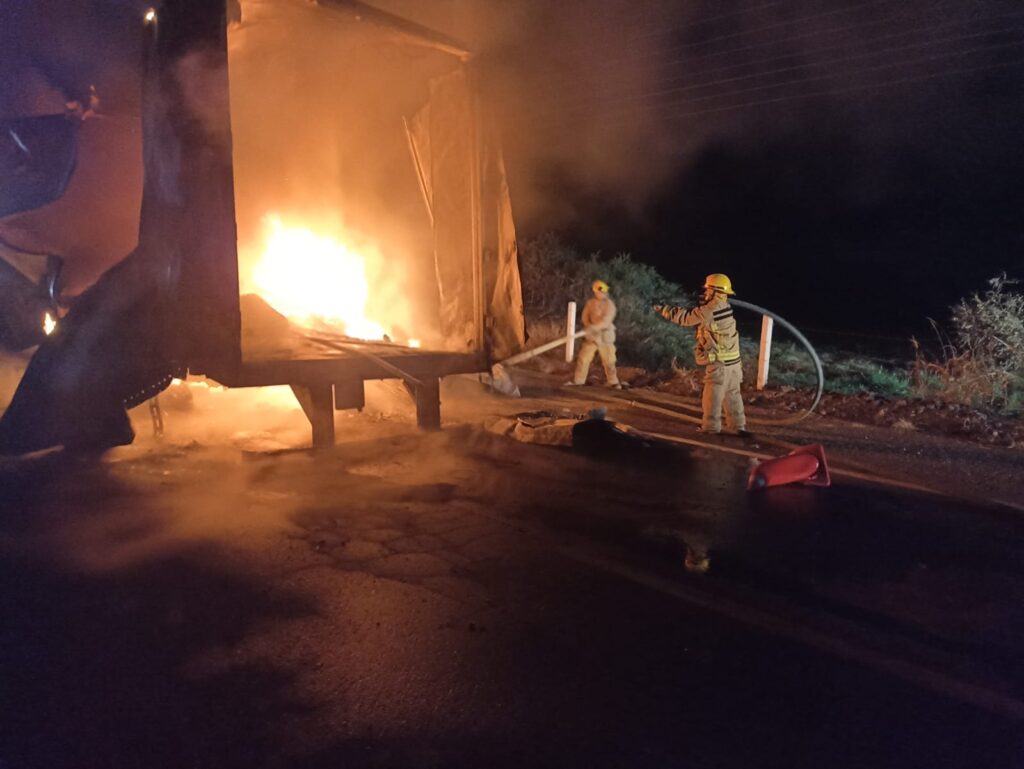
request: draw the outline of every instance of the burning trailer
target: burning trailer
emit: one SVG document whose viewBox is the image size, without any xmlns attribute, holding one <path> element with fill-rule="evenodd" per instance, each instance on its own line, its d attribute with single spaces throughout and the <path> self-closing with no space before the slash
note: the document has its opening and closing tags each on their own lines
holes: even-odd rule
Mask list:
<svg viewBox="0 0 1024 769">
<path fill-rule="evenodd" d="M 125 409 L 141 403 L 186 373 L 202 374 L 230 387 L 291 385 L 312 426 L 314 446 L 334 443 L 334 409 L 361 408 L 365 380 L 401 378 L 415 400 L 418 424 L 427 429 L 440 426 L 439 380 L 446 375 L 480 372 L 524 345 L 524 319 L 511 208 L 496 129 L 481 106 L 472 56 L 460 43 L 440 33 L 350 0 L 248 0 L 220 3 L 197 0 L 167 0 L 140 20 L 146 37 L 142 110 L 144 177 L 138 247 L 84 293 L 36 353 L 0 425 L 0 451 L 18 453 L 58 445 L 108 446 L 132 440 Z"/>
</svg>

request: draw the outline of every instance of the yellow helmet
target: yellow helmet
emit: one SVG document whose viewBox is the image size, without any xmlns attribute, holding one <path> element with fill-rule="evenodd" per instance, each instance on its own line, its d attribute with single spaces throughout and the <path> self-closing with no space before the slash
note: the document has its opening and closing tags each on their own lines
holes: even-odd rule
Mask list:
<svg viewBox="0 0 1024 769">
<path fill-rule="evenodd" d="M 732 287 L 732 283 L 730 279 L 727 275 L 716 273 L 707 276 L 705 281 L 704 288 L 709 288 L 715 291 L 731 295 L 735 294 Z"/>
<path fill-rule="evenodd" d="M 592 290 L 605 294 L 608 294 L 610 290 L 609 285 L 605 281 L 601 280 L 595 280 L 592 285 Z"/>
</svg>

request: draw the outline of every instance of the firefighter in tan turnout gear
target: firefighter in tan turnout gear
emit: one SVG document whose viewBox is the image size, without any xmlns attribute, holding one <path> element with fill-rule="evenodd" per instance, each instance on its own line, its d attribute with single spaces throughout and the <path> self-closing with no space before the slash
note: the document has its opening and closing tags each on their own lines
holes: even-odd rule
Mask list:
<svg viewBox="0 0 1024 769">
<path fill-rule="evenodd" d="M 742 372 L 738 331 L 728 297 L 734 294 L 731 281 L 725 274 L 714 274 L 707 276 L 701 303 L 693 309 L 655 305 L 653 309 L 666 319 L 682 326 L 696 326 L 695 357 L 697 364 L 705 367 L 702 404 L 703 408 L 702 432 L 720 433 L 723 404 L 725 409 L 727 427 L 741 435 L 748 435 L 741 392 Z"/>
<path fill-rule="evenodd" d="M 593 297 L 586 302 L 582 314 L 582 321 L 586 335 L 578 353 L 574 378 L 568 385 L 584 385 L 595 354 L 600 354 L 608 387 L 622 389 L 617 376 L 616 363 L 615 328 L 616 306 L 609 296 L 609 286 L 604 280 L 596 280 L 592 285 Z"/>
</svg>

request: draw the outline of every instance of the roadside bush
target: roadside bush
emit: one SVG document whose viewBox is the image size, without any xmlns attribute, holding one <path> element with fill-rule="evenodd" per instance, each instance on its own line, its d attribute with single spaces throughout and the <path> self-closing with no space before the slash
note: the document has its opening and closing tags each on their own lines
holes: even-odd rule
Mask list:
<svg viewBox="0 0 1024 769">
<path fill-rule="evenodd" d="M 619 365 L 637 366 L 653 371 L 670 368 L 675 357 L 690 357 L 695 333 L 660 319 L 651 308 L 654 303 L 694 304 L 694 296 L 686 294 L 679 286 L 661 277 L 653 267 L 633 261 L 627 253 L 608 258 L 595 254 L 585 257 L 552 234 L 520 243 L 520 260 L 526 316 L 531 334 L 553 338 L 563 331 L 567 301 L 576 300 L 579 312 L 591 294 L 591 283 L 598 278 L 604 280 L 611 286 L 611 295 L 618 309 L 616 322 Z M 531 343 L 544 341 L 534 338 Z"/>
<path fill-rule="evenodd" d="M 932 321 L 941 345 L 941 357 L 936 360 L 929 359 L 915 339 L 916 358 L 913 374 L 913 386 L 915 394 L 1007 411 L 1019 410 L 1024 400 L 1024 295 L 1009 289 L 1018 283 L 1003 274 L 989 280 L 989 290 L 982 294 L 975 293 L 952 308 L 951 334 L 946 334 Z"/>
<path fill-rule="evenodd" d="M 816 348 L 826 372 L 825 391 L 850 395 L 868 393 L 888 398 L 908 397 L 911 387 L 911 377 L 905 366 L 901 367 L 891 364 L 884 365 L 877 360 L 861 355 L 853 355 L 841 350 L 820 347 Z M 817 384 L 812 364 L 807 353 L 800 344 L 787 340 L 773 341 L 769 382 L 797 388 L 812 388 Z M 750 351 L 744 350 L 745 360 L 757 361 L 758 348 L 752 343 Z"/>
<path fill-rule="evenodd" d="M 692 306 L 697 298 L 659 275 L 651 266 L 635 262 L 625 253 L 607 259 L 596 253 L 586 257 L 551 234 L 519 243 L 527 326 L 532 347 L 563 335 L 567 302 L 575 299 L 580 310 L 591 293 L 590 284 L 598 278 L 608 281 L 619 312 L 616 322 L 620 365 L 643 367 L 650 372 L 673 371 L 685 376 L 695 366 L 692 355 L 694 332 L 664 321 L 650 310 L 653 303 L 668 303 Z M 817 348 L 827 373 L 825 391 L 846 394 L 870 393 L 887 398 L 899 398 L 921 393 L 924 380 L 941 389 L 941 365 L 924 370 L 919 364 L 911 373 L 908 360 L 888 362 L 838 349 Z M 773 346 L 769 384 L 812 389 L 816 383 L 812 362 L 803 347 L 790 339 L 775 339 Z M 975 297 L 955 308 L 958 334 L 989 327 L 1008 328 L 1018 306 L 1006 299 L 1005 279 L 992 287 L 1001 297 L 995 306 Z M 751 388 L 756 378 L 759 324 L 749 318 L 739 318 L 745 380 Z M 979 338 L 957 335 L 957 343 L 967 349 L 984 350 L 992 359 L 1003 360 L 985 342 L 987 331 Z"/>
</svg>

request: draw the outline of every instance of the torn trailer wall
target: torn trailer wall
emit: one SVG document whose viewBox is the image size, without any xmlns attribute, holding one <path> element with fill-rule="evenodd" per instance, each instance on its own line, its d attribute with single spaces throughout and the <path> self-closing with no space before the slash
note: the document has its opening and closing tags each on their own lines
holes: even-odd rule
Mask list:
<svg viewBox="0 0 1024 769">
<path fill-rule="evenodd" d="M 435 258 L 442 328 L 450 335 L 471 344 L 476 329 L 474 319 L 484 312 L 486 341 L 494 359 L 507 357 L 525 345 L 525 322 L 513 218 L 504 165 L 495 127 L 479 114 L 479 104 L 472 92 L 469 73 L 462 68 L 430 82 L 430 101 L 410 120 L 410 141 L 427 206 L 433 222 Z M 459 255 L 473 249 L 480 249 L 479 275 L 468 269 Z M 478 211 L 469 228 L 461 226 L 459 211 Z"/>
</svg>

